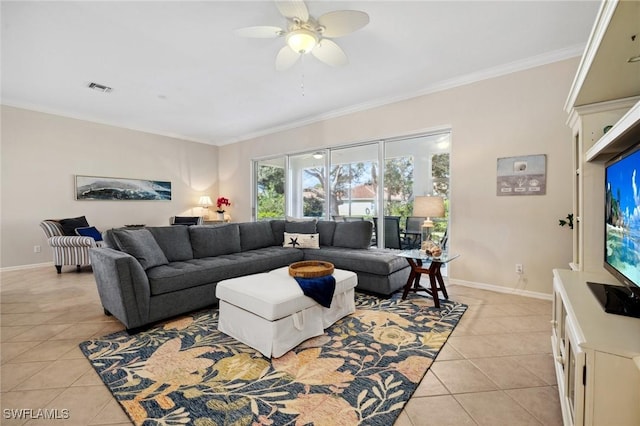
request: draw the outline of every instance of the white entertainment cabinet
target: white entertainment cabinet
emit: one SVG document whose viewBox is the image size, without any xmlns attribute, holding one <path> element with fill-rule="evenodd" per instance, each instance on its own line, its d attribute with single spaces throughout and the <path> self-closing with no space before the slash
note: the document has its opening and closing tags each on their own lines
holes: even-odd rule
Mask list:
<svg viewBox="0 0 640 426">
<path fill-rule="evenodd" d="M 603 2 L 565 106 L 569 116 L 568 123 L 573 132 L 573 210 L 574 218 L 573 241 L 573 259 L 568 269 L 553 270 L 553 296 L 552 347 L 564 425 L 640 426 L 640 319 L 606 313 L 588 286 L 587 282 L 619 284 L 603 267 L 604 229 L 604 163 L 640 141 L 640 63 L 628 63 L 626 59 L 640 53 L 640 2 L 614 1 Z"/>
<path fill-rule="evenodd" d="M 552 347 L 555 358 L 555 366 L 564 424 L 571 425 L 635 426 L 640 425 L 640 319 L 605 313 L 587 285 L 588 281 L 613 284 L 615 280 L 610 274 L 562 270 L 554 270 L 554 303 L 552 325 Z"/>
</svg>

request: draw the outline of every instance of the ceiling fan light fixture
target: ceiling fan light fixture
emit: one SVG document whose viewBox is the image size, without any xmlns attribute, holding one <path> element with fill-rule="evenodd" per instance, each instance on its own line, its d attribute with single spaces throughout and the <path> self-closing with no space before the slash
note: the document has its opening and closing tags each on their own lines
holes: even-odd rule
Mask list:
<svg viewBox="0 0 640 426">
<path fill-rule="evenodd" d="M 258 38 L 273 38 L 282 37 L 284 44 L 278 51 L 275 62 L 275 69 L 282 72 L 294 65 L 305 54 L 311 52 L 313 56 L 321 62 L 334 67 L 347 65 L 348 61 L 345 52 L 332 39 L 350 34 L 366 26 L 369 22 L 369 16 L 366 12 L 354 10 L 337 10 L 326 13 L 316 18 L 310 15 L 304 0 L 276 0 L 275 3 L 280 13 L 287 20 L 285 29 L 272 26 L 255 26 L 242 28 L 235 30 L 236 34 L 243 37 Z"/>
<path fill-rule="evenodd" d="M 317 44 L 319 40 L 317 34 L 312 31 L 304 29 L 299 29 L 288 33 L 286 37 L 286 41 L 289 47 L 296 52 L 302 54 L 310 52 Z"/>
</svg>

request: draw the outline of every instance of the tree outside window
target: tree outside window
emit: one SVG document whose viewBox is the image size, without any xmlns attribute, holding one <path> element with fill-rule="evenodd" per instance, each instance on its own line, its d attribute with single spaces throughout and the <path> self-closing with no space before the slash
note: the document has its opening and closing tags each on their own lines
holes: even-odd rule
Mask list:
<svg viewBox="0 0 640 426">
<path fill-rule="evenodd" d="M 385 200 L 384 211 L 386 216 L 401 216 L 400 223 L 404 224 L 407 216 L 411 216 L 413 206 L 412 202 L 414 181 L 413 177 L 414 165 L 413 157 L 408 156 L 402 157 L 389 158 L 385 162 L 385 173 L 384 177 L 385 189 Z"/>
<path fill-rule="evenodd" d="M 304 198 L 304 212 L 305 216 L 322 216 L 324 212 L 324 204 L 329 201 L 331 215 L 340 215 L 340 207 L 351 200 L 351 189 L 357 185 L 367 184 L 371 182 L 367 172 L 371 173 L 371 169 L 376 170 L 370 161 L 357 163 L 335 165 L 330 168 L 329 179 L 331 180 L 327 183 L 324 174 L 324 168 L 309 168 L 304 170 L 305 177 Z M 326 199 L 327 187 L 332 188 L 329 192 L 329 200 Z"/>
<path fill-rule="evenodd" d="M 259 164 L 257 168 L 257 204 L 258 208 L 257 215 L 258 220 L 281 218 L 285 218 L 285 173 L 284 168 L 270 165 Z"/>
</svg>

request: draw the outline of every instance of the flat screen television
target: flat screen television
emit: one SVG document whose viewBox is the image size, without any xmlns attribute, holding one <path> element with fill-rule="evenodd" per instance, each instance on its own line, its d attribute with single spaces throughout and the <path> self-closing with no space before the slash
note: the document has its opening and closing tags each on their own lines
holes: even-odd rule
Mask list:
<svg viewBox="0 0 640 426">
<path fill-rule="evenodd" d="M 640 142 L 630 149 L 606 163 L 605 168 L 604 253 L 604 268 L 612 274 L 623 286 L 619 286 L 597 283 L 588 283 L 590 288 L 605 310 L 609 313 L 640 318 Z"/>
</svg>

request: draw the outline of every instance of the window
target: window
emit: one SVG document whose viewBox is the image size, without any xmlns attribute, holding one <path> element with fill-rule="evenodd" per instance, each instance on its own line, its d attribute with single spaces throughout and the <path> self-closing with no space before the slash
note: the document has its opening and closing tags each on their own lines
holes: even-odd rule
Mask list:
<svg viewBox="0 0 640 426">
<path fill-rule="evenodd" d="M 331 164 L 330 168 L 331 196 L 330 212 L 332 216 L 340 216 L 348 218 L 360 217 L 369 219 L 377 215 L 378 207 L 377 195 L 378 189 L 378 143 L 369 144 L 335 149 L 331 149 Z"/>
<path fill-rule="evenodd" d="M 281 218 L 285 218 L 285 156 L 272 159 L 259 161 L 255 162 L 255 176 L 257 205 L 255 217 L 259 220 Z"/>
<path fill-rule="evenodd" d="M 413 200 L 415 196 L 430 195 L 436 195 L 444 198 L 445 208 L 445 218 L 433 218 L 434 226 L 431 232 L 435 239 L 441 239 L 448 228 L 450 133 L 433 134 L 390 140 L 385 143 L 384 200 L 384 216 L 399 217 L 401 233 L 405 231 L 407 218 L 413 216 Z"/>
<path fill-rule="evenodd" d="M 407 219 L 413 215 L 413 198 L 418 195 L 438 195 L 445 199 L 445 218 L 432 218 L 435 225 L 432 231 L 434 239 L 443 238 L 448 228 L 449 194 L 449 170 L 451 133 L 447 132 L 429 134 L 372 142 L 287 155 L 271 159 L 255 161 L 256 220 L 282 218 L 287 215 L 297 217 L 314 217 L 327 220 L 337 219 L 341 220 L 358 219 L 371 220 L 377 225 L 377 217 L 395 218 L 394 234 L 399 230 L 402 241 L 406 240 L 405 230 Z M 383 227 L 376 227 L 376 244 L 380 247 L 396 247 L 398 242 L 388 243 L 385 238 L 386 229 L 391 229 L 386 222 Z"/>
<path fill-rule="evenodd" d="M 320 219 L 325 217 L 326 199 L 328 185 L 325 170 L 326 153 L 322 151 L 307 153 L 290 156 L 289 163 L 289 180 L 291 205 L 289 210 L 291 215 L 295 217 L 315 217 Z"/>
</svg>

